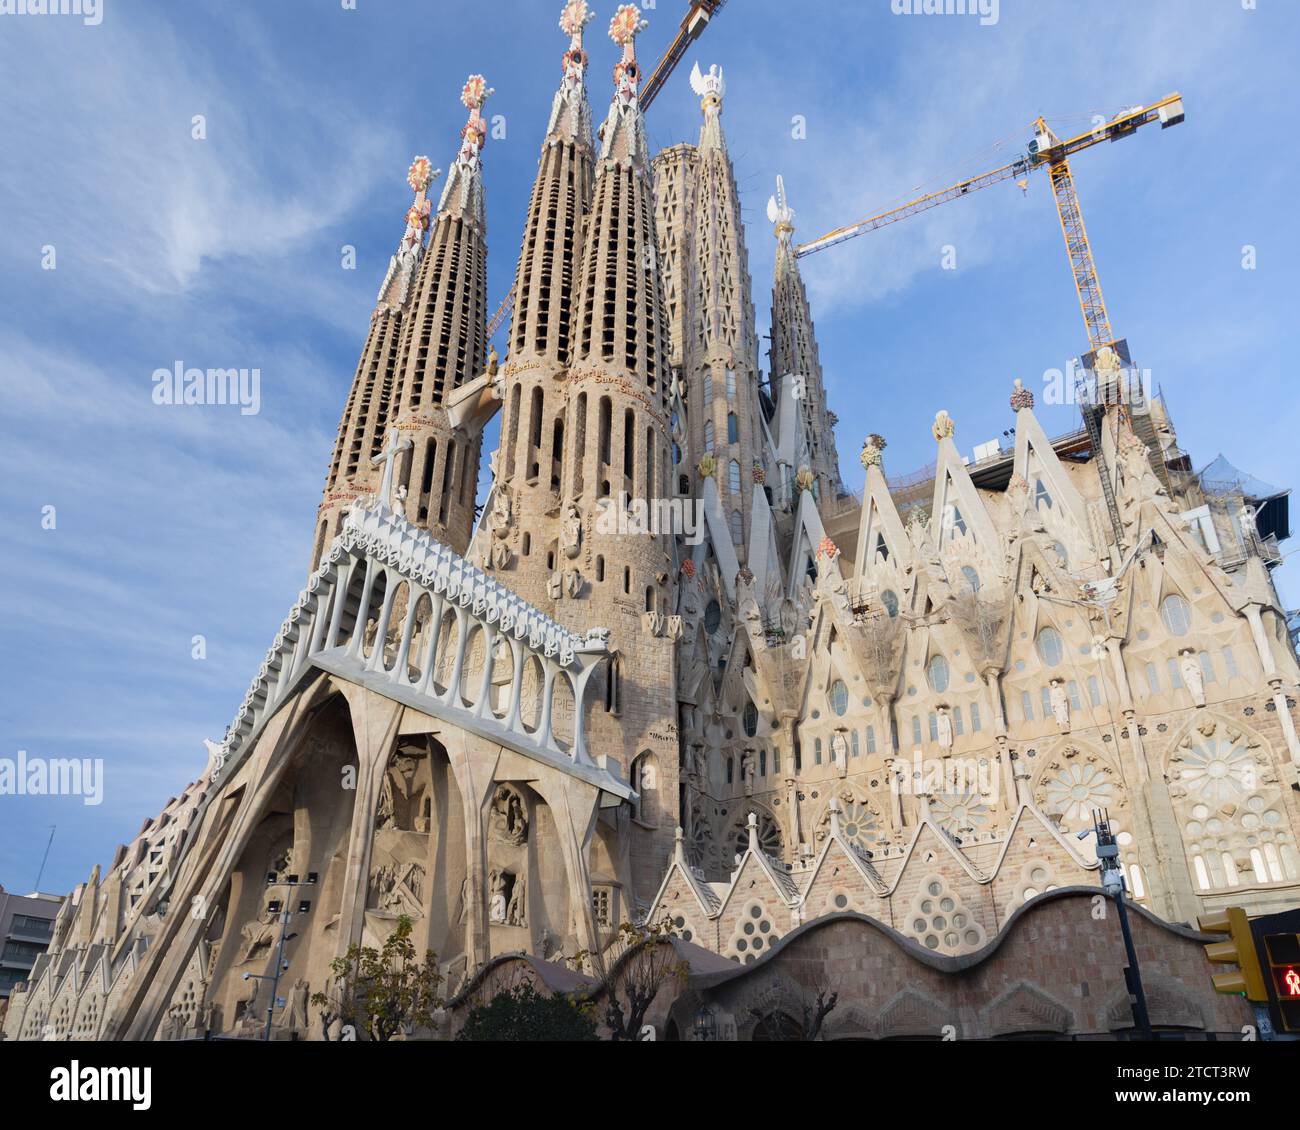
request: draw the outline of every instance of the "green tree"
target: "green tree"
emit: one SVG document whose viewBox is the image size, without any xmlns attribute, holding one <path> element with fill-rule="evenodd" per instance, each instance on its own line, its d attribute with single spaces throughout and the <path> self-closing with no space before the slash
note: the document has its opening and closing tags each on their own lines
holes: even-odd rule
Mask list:
<svg viewBox="0 0 1300 1130">
<path fill-rule="evenodd" d="M 590 1007 L 563 995 L 544 996 L 528 981 L 512 988 L 501 991 L 486 1002 L 473 1007 L 456 1039 L 463 1041 L 593 1041 L 597 1039 L 596 1026 Z"/>
<path fill-rule="evenodd" d="M 435 1011 L 444 1003 L 437 992 L 443 979 L 434 954 L 428 950 L 420 961 L 411 938 L 413 920 L 403 915 L 381 949 L 351 945 L 345 955 L 331 962 L 332 975 L 325 991 L 313 994 L 311 1001 L 319 1008 L 326 1039 L 334 1021 L 360 1026 L 372 1041 L 387 1042 L 403 1030 L 433 1027 Z"/>
</svg>

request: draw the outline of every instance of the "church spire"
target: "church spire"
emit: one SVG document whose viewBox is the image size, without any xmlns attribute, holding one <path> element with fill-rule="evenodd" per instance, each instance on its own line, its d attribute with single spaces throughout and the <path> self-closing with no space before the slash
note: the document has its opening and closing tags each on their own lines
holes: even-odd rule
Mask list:
<svg viewBox="0 0 1300 1130">
<path fill-rule="evenodd" d="M 625 4 L 618 9 L 610 24 L 610 38 L 623 49 L 622 57 L 614 69 L 615 94 L 600 134 L 602 142 L 600 157 L 604 160 L 625 160 L 647 167 L 649 159 L 642 111 L 639 102 L 640 69 L 636 59 L 636 37 L 649 26 L 637 5 Z"/>
<path fill-rule="evenodd" d="M 563 55 L 563 78 L 553 100 L 551 116 L 547 129 L 547 144 L 562 140 L 576 141 L 590 149 L 592 144 L 592 129 L 590 108 L 586 97 L 585 78 L 589 60 L 583 44 L 584 29 L 595 17 L 585 0 L 568 0 L 562 13 L 559 27 L 570 39 L 569 47 Z"/>
<path fill-rule="evenodd" d="M 412 292 L 397 366 L 393 402 L 393 423 L 413 445 L 399 472 L 399 492 L 408 498 L 406 516 L 460 553 L 466 550 L 474 519 L 481 434 L 476 430 L 451 427 L 444 405 L 450 393 L 478 377 L 486 369 L 486 227 L 481 155 L 488 131 L 481 110 L 492 92 L 482 75 L 470 75 L 459 96 L 468 113 L 459 148 L 432 219 L 429 239 Z"/>
<path fill-rule="evenodd" d="M 430 227 L 429 187 L 440 174 L 426 156 L 415 156 L 407 172 L 407 182 L 416 195 L 406 214 L 406 227 L 379 289 L 376 307 L 343 413 L 319 511 L 311 567 L 314 571 L 329 540 L 339 532 L 343 512 L 369 481 L 370 460 L 379 450 L 387 425 L 393 393 L 394 375 L 400 367 L 404 317 L 409 311 L 413 280 L 425 254 L 424 239 Z"/>
<path fill-rule="evenodd" d="M 453 164 L 438 207 L 438 215 L 450 214 L 474 224 L 485 235 L 484 195 L 481 172 L 481 153 L 485 143 L 487 130 L 481 112 L 486 100 L 495 92 L 487 85 L 483 75 L 470 75 L 461 91 L 461 102 L 469 112 L 467 123 L 461 130 L 462 145 Z"/>
<path fill-rule="evenodd" d="M 711 65 L 707 73 L 702 73 L 697 62 L 693 67 L 690 80 L 692 89 L 701 99 L 701 108 L 705 119 L 701 130 L 699 148 L 702 152 L 712 150 L 725 150 L 725 141 L 721 127 L 722 102 L 727 88 L 721 67 L 716 64 Z"/>
<path fill-rule="evenodd" d="M 795 211 L 789 205 L 782 176 L 777 177 L 777 194 L 768 202 L 768 218 L 773 224 L 778 246 L 775 260 L 771 323 L 771 373 L 773 390 L 781 389 L 785 377 L 794 377 L 793 394 L 798 398 L 809 452 L 809 468 L 817 485 L 819 500 L 831 501 L 841 488 L 840 470 L 833 429 L 836 417 L 827 408 L 823 376 L 807 294 L 797 263 L 797 249 L 793 240 Z"/>
</svg>

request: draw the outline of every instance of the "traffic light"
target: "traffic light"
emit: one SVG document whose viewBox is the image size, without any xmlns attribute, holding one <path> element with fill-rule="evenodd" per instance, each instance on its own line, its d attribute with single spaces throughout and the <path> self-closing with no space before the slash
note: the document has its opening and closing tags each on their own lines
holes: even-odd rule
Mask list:
<svg viewBox="0 0 1300 1130">
<path fill-rule="evenodd" d="M 1212 981 L 1217 992 L 1244 995 L 1248 1000 L 1264 1003 L 1270 999 L 1250 923 L 1245 910 L 1239 907 L 1229 907 L 1199 918 L 1198 923 L 1202 932 L 1227 935 L 1228 940 L 1205 946 L 1207 959 L 1213 964 L 1232 964 L 1239 967 L 1236 971 L 1213 974 Z"/>
<path fill-rule="evenodd" d="M 1291 912 L 1268 916 L 1255 922 L 1254 926 L 1268 970 L 1270 987 L 1273 991 L 1271 1001 L 1275 1027 L 1287 1033 L 1300 1033 L 1300 933 L 1295 932 L 1300 926 L 1300 912 Z M 1279 927 L 1290 932 L 1275 932 Z"/>
</svg>

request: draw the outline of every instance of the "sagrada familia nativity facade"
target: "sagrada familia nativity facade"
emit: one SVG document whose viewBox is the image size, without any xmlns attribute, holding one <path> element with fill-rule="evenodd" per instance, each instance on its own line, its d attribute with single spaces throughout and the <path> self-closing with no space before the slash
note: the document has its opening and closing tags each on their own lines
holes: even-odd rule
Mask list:
<svg viewBox="0 0 1300 1130">
<path fill-rule="evenodd" d="M 1286 529 L 1286 495 L 1217 462 L 1195 474 L 1160 400 L 1113 394 L 1090 428 L 1049 438 L 1026 387 L 1008 387 L 1015 442 L 963 458 L 946 411 L 934 418 L 935 466 L 905 480 L 886 479 L 881 435 L 865 440 L 863 496 L 846 491 L 784 188 L 767 207 L 776 237 L 769 373 L 762 373 L 741 209 L 722 124 L 723 72 L 693 72 L 703 118 L 698 142 L 650 155 L 638 94 L 638 9 L 620 8 L 610 30 L 622 53 L 607 114 L 593 129 L 582 0 L 572 0 L 560 24 L 569 37 L 525 222 L 504 360 L 488 346 L 484 78 L 473 75 L 462 90 L 469 121 L 438 196 L 427 157 L 409 167 L 414 200 L 381 288 L 343 415 L 313 538 L 309 577 L 204 773 L 66 901 L 50 950 L 10 1002 L 7 1038 L 157 1039 L 261 1033 L 286 902 L 294 911 L 275 1034 L 321 1037 L 309 1000 L 350 943 L 380 945 L 403 915 L 439 960 L 453 1005 L 507 956 L 559 986 L 566 955 L 609 947 L 622 921 L 670 922 L 694 977 L 744 1039 L 744 992 L 806 991 L 782 954 L 821 929 L 822 980 L 843 990 L 833 1021 L 871 1035 L 905 1034 L 960 1012 L 974 1029 L 1103 1030 L 1127 1016 L 1126 995 L 1094 969 L 1092 993 L 1043 975 L 1037 955 L 1119 945 L 1114 922 L 1091 921 L 1099 864 L 1086 832 L 1097 809 L 1110 813 L 1147 967 L 1154 1022 L 1234 1029 L 1242 1003 L 1209 993 L 1195 917 L 1229 903 L 1264 912 L 1300 901 L 1300 748 L 1293 713 L 1300 673 L 1270 572 Z M 1088 361 L 1098 386 L 1123 393 L 1126 357 L 1107 349 Z M 483 429 L 502 413 L 482 514 L 475 505 Z M 872 982 L 854 988 L 863 952 L 878 955 Z"/>
</svg>

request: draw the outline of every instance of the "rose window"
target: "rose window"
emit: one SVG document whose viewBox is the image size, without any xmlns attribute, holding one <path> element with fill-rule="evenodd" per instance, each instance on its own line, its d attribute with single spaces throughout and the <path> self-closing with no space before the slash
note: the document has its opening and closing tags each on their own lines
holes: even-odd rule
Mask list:
<svg viewBox="0 0 1300 1130">
<path fill-rule="evenodd" d="M 936 823 L 950 834 L 957 835 L 964 832 L 976 831 L 988 823 L 990 809 L 973 789 L 961 793 L 943 794 L 935 797 L 931 803 L 931 814 Z"/>
<path fill-rule="evenodd" d="M 1250 751 L 1244 746 L 1235 745 L 1223 738 L 1213 737 L 1202 741 L 1184 753 L 1182 760 L 1181 779 L 1191 795 L 1213 807 L 1236 801 L 1253 790 L 1256 784 L 1256 763 Z"/>
<path fill-rule="evenodd" d="M 1091 822 L 1093 810 L 1109 808 L 1115 801 L 1115 792 L 1104 771 L 1095 765 L 1083 763 L 1065 765 L 1044 781 L 1042 788 L 1046 811 L 1060 815 L 1063 821 L 1068 824 Z"/>
</svg>

